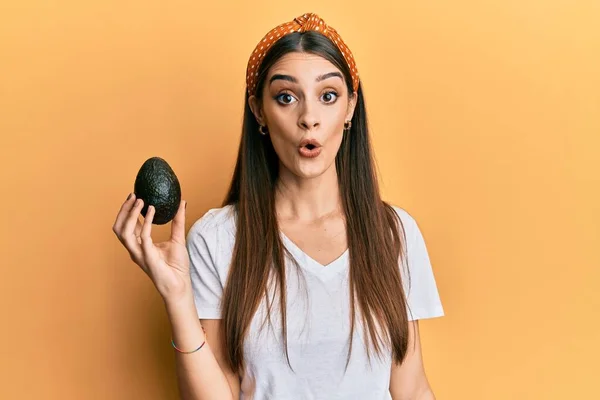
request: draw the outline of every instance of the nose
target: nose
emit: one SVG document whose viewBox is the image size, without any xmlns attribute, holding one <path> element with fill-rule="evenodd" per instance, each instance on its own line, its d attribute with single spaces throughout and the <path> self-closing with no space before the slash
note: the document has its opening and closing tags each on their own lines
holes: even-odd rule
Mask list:
<svg viewBox="0 0 600 400">
<path fill-rule="evenodd" d="M 307 130 L 311 130 L 319 126 L 320 122 L 320 118 L 318 115 L 318 110 L 316 105 L 312 105 L 310 101 L 305 101 L 300 115 L 298 121 L 298 125 L 303 129 Z"/>
</svg>

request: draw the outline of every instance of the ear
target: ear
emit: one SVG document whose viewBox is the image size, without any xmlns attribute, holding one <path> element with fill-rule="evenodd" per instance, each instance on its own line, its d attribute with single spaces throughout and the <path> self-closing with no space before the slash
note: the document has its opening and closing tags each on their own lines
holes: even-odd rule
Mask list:
<svg viewBox="0 0 600 400">
<path fill-rule="evenodd" d="M 353 116 L 356 105 L 357 104 L 358 94 L 357 92 L 353 92 L 349 97 L 348 105 L 347 110 L 345 121 L 351 121 Z"/>
<path fill-rule="evenodd" d="M 261 102 L 259 100 L 255 95 L 253 95 L 248 98 L 249 105 L 256 119 L 259 124 L 264 126 L 266 125 L 266 121 L 263 114 Z"/>
</svg>

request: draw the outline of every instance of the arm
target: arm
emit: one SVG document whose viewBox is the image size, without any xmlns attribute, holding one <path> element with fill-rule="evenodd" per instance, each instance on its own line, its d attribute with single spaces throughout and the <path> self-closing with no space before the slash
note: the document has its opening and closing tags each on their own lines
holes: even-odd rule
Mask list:
<svg viewBox="0 0 600 400">
<path fill-rule="evenodd" d="M 208 337 L 213 338 L 210 341 L 215 357 L 229 384 L 234 400 L 238 400 L 240 396 L 240 386 L 241 382 L 239 376 L 231 370 L 225 361 L 222 351 L 222 339 L 219 334 L 221 321 L 220 319 L 201 319 L 201 323 L 205 330 Z"/>
<path fill-rule="evenodd" d="M 127 249 L 132 260 L 148 275 L 163 298 L 172 330 L 172 337 L 176 346 L 185 352 L 191 351 L 204 343 L 198 350 L 187 355 L 175 350 L 177 378 L 181 399 L 190 400 L 237 400 L 239 396 L 239 384 L 235 384 L 234 374 L 223 366 L 220 350 L 213 353 L 210 343 L 215 345 L 215 349 L 220 349 L 218 333 L 218 323 L 207 322 L 207 337 L 211 338 L 211 343 L 205 338 L 195 303 L 194 293 L 201 292 L 213 293 L 213 298 L 207 300 L 198 295 L 199 300 L 216 306 L 210 309 L 214 315 L 218 304 L 220 283 L 217 276 L 208 245 L 196 230 L 200 230 L 201 224 L 195 224 L 190 231 L 191 240 L 187 242 L 184 229 L 185 221 L 185 202 L 181 201 L 176 215 L 173 221 L 171 239 L 154 245 L 151 235 L 155 207 L 149 206 L 143 225 L 138 221 L 144 202 L 130 195 L 121 207 L 112 229 L 120 241 Z M 212 287 L 197 277 L 200 268 L 207 277 L 206 281 L 212 283 Z M 211 276 L 218 279 L 211 281 Z"/>
<path fill-rule="evenodd" d="M 390 391 L 393 400 L 436 400 L 427 379 L 424 368 L 421 349 L 418 326 L 418 320 L 413 321 L 409 321 L 409 337 L 407 353 L 404 362 L 400 365 L 395 364 L 392 366 L 390 382 Z"/>
<path fill-rule="evenodd" d="M 223 367 L 218 334 L 218 320 L 202 320 L 203 325 L 198 318 L 191 292 L 187 299 L 177 304 L 166 304 L 167 311 L 172 329 L 173 340 L 177 347 L 185 351 L 190 351 L 198 347 L 206 339 L 201 327 L 206 329 L 206 337 L 210 338 L 202 348 L 195 353 L 183 354 L 173 350 L 176 354 L 176 371 L 181 400 L 237 400 L 239 396 L 239 381 L 236 375 L 229 370 Z"/>
</svg>

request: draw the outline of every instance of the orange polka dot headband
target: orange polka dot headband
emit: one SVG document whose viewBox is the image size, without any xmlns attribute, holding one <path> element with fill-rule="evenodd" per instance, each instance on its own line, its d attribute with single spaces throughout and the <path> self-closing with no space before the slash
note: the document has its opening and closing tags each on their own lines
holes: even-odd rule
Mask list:
<svg viewBox="0 0 600 400">
<path fill-rule="evenodd" d="M 279 25 L 266 34 L 256 47 L 249 60 L 247 68 L 246 79 L 247 88 L 250 95 L 255 94 L 259 67 L 265 55 L 274 43 L 284 36 L 296 32 L 316 31 L 329 38 L 338 47 L 347 63 L 352 77 L 353 88 L 355 92 L 358 90 L 359 80 L 359 75 L 357 70 L 355 61 L 352 54 L 335 29 L 329 26 L 317 15 L 313 13 L 307 13 L 297 17 L 292 21 Z"/>
</svg>

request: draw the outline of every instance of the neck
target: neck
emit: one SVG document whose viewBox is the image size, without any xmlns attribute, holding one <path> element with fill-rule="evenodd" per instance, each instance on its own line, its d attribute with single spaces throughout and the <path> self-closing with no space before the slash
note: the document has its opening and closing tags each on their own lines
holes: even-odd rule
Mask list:
<svg viewBox="0 0 600 400">
<path fill-rule="evenodd" d="M 306 221 L 308 222 L 320 219 L 341 212 L 342 208 L 338 181 L 335 163 L 332 163 L 331 167 L 318 177 L 312 178 L 302 178 L 295 175 L 281 165 L 275 196 L 275 206 L 278 217 L 284 220 Z"/>
</svg>

